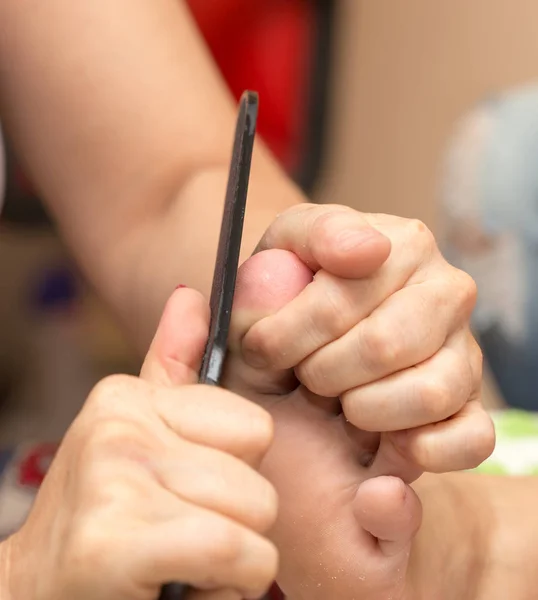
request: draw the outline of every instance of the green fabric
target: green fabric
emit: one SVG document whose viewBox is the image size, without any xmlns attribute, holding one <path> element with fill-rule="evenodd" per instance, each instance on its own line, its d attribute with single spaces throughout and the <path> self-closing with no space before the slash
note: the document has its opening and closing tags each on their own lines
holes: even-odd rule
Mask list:
<svg viewBox="0 0 538 600">
<path fill-rule="evenodd" d="M 493 415 L 495 421 L 497 436 L 502 439 L 519 439 L 529 437 L 538 437 L 538 415 L 518 410 L 507 410 Z"/>
</svg>

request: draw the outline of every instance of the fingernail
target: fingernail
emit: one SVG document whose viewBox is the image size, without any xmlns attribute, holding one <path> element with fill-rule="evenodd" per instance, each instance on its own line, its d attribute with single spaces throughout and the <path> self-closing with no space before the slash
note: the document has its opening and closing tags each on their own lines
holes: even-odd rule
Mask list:
<svg viewBox="0 0 538 600">
<path fill-rule="evenodd" d="M 180 284 L 176 286 L 175 290 L 185 288 L 187 288 L 187 286 L 183 284 Z"/>
<path fill-rule="evenodd" d="M 343 230 L 337 235 L 336 242 L 338 249 L 343 252 L 348 252 L 369 241 L 380 236 L 381 234 L 373 228 L 369 227 L 365 227 L 364 229 L 356 230 Z"/>
</svg>

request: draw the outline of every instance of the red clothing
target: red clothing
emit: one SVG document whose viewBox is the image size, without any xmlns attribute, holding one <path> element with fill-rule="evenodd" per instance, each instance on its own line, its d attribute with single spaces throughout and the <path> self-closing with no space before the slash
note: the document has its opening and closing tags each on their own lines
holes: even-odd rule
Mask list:
<svg viewBox="0 0 538 600">
<path fill-rule="evenodd" d="M 304 109 L 309 93 L 309 77 L 315 37 L 315 12 L 313 3 L 309 0 L 214 0 L 209 10 L 207 0 L 188 0 L 189 6 L 226 81 L 237 99 L 245 89 L 252 89 L 260 93 L 260 112 L 258 120 L 258 130 L 270 148 L 286 169 L 293 171 L 298 165 L 302 149 L 301 144 L 306 126 Z"/>
</svg>

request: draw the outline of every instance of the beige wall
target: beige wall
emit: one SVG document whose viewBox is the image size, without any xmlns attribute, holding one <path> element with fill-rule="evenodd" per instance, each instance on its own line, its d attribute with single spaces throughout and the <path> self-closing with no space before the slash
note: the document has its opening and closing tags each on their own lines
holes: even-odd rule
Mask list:
<svg viewBox="0 0 538 600">
<path fill-rule="evenodd" d="M 466 108 L 489 91 L 538 78 L 538 0 L 339 0 L 341 6 L 339 27 L 338 68 L 334 83 L 331 152 L 322 198 L 329 201 L 346 202 L 369 212 L 388 212 L 421 218 L 433 227 L 435 215 L 434 203 L 439 162 L 444 143 L 454 121 Z"/>
<path fill-rule="evenodd" d="M 338 0 L 340 5 L 336 66 L 333 84 L 330 151 L 319 195 L 321 200 L 349 204 L 368 212 L 385 212 L 420 218 L 435 229 L 435 201 L 439 179 L 439 169 L 444 147 L 456 119 L 487 93 L 538 79 L 538 0 Z M 486 374 L 484 394 L 486 405 L 499 406 L 502 402 L 490 377 Z"/>
</svg>

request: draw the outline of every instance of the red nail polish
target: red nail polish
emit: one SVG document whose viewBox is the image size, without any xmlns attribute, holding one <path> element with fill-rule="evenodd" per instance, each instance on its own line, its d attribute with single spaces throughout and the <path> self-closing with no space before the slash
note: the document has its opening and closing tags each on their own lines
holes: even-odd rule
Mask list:
<svg viewBox="0 0 538 600">
<path fill-rule="evenodd" d="M 187 286 L 183 284 L 180 284 L 176 286 L 175 290 L 185 288 L 187 288 Z"/>
</svg>

